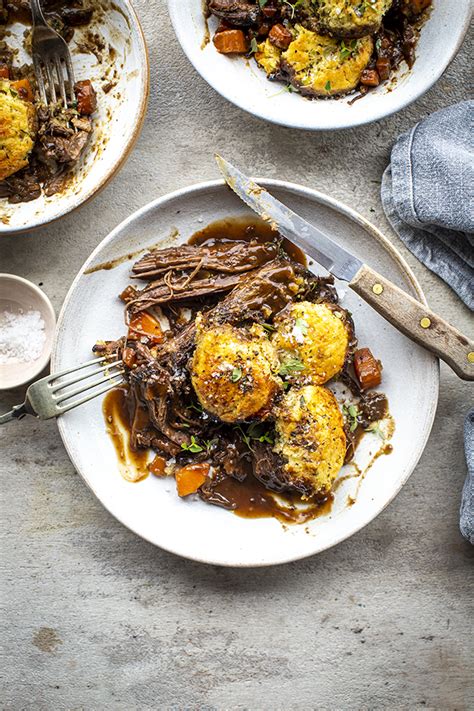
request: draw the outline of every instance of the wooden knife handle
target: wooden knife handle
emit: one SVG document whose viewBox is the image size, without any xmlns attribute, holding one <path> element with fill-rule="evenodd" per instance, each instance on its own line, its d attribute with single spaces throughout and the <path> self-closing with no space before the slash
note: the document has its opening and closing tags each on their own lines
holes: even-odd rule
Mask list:
<svg viewBox="0 0 474 711">
<path fill-rule="evenodd" d="M 447 363 L 459 377 L 465 380 L 474 380 L 474 343 L 436 314 L 401 289 L 366 265 L 364 264 L 350 283 L 350 287 L 386 319 L 409 338 L 436 355 Z"/>
</svg>

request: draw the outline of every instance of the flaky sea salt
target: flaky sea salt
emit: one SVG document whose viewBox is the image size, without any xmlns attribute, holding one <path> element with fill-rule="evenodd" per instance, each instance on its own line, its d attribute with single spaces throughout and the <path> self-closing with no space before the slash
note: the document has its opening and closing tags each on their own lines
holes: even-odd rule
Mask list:
<svg viewBox="0 0 474 711">
<path fill-rule="evenodd" d="M 0 364 L 9 364 L 33 362 L 40 357 L 46 339 L 45 324 L 39 311 L 30 310 L 25 312 L 21 310 L 15 313 L 7 310 L 0 312 Z"/>
</svg>

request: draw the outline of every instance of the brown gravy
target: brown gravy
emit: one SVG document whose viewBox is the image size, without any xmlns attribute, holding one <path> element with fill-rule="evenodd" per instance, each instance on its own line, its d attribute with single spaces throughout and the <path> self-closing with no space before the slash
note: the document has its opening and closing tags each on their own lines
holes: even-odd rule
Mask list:
<svg viewBox="0 0 474 711">
<path fill-rule="evenodd" d="M 320 516 L 328 514 L 331 510 L 333 501 L 332 495 L 323 501 L 311 501 L 303 503 L 298 495 L 284 494 L 276 494 L 268 490 L 251 474 L 242 482 L 229 477 L 214 487 L 212 501 L 232 511 L 237 515 L 243 518 L 260 518 L 273 517 L 286 524 L 304 523 Z"/>
<path fill-rule="evenodd" d="M 273 517 L 284 523 L 304 523 L 320 516 L 328 514 L 331 510 L 333 501 L 332 495 L 322 502 L 309 502 L 303 505 L 298 496 L 275 494 L 264 487 L 252 474 L 243 482 L 228 478 L 215 487 L 215 502 L 243 518 L 258 518 Z M 130 445 L 130 427 L 125 399 L 126 391 L 121 387 L 108 392 L 103 401 L 103 411 L 107 431 L 115 448 L 121 473 L 128 481 L 137 482 L 145 479 L 152 469 L 153 462 L 149 464 L 149 450 L 133 451 Z M 161 471 L 155 473 L 159 476 L 164 475 Z"/>
<path fill-rule="evenodd" d="M 125 399 L 126 391 L 122 388 L 116 388 L 107 393 L 104 399 L 102 407 L 107 430 L 115 449 L 119 463 L 120 471 L 123 477 L 128 481 L 135 482 L 140 481 L 148 476 L 149 472 L 147 465 L 149 454 L 148 450 L 134 451 L 130 445 L 130 428 Z"/>
<path fill-rule="evenodd" d="M 277 232 L 266 222 L 256 217 L 246 216 L 244 217 L 231 217 L 216 221 L 192 235 L 187 244 L 193 245 L 214 244 L 215 242 L 242 241 L 250 242 L 252 240 L 262 243 L 281 240 L 284 251 L 296 262 L 306 267 L 307 261 L 304 252 Z"/>
</svg>

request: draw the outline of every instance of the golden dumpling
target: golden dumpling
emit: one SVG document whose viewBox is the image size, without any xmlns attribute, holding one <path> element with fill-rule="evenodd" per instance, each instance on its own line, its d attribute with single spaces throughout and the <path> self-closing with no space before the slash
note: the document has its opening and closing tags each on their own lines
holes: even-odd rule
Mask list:
<svg viewBox="0 0 474 711">
<path fill-rule="evenodd" d="M 8 80 L 0 80 L 0 182 L 28 165 L 28 159 L 35 142 L 35 110 L 32 103 L 21 98 Z"/>
<path fill-rule="evenodd" d="M 302 93 L 309 96 L 323 96 L 340 95 L 350 92 L 358 86 L 362 72 L 368 66 L 374 47 L 372 37 L 368 36 L 352 41 L 347 45 L 342 41 L 326 35 L 320 35 L 301 26 L 296 26 L 296 38 L 291 43 L 286 51 L 281 54 L 281 67 L 291 82 Z"/>
<path fill-rule="evenodd" d="M 307 385 L 302 387 L 292 387 L 284 396 L 277 409 L 277 416 L 275 424 L 276 436 L 274 451 L 281 456 L 283 463 L 283 472 L 287 485 L 301 492 L 304 499 L 314 495 L 325 496 L 330 492 L 332 485 L 344 463 L 346 448 L 346 439 L 343 427 L 343 418 L 333 394 L 323 386 Z"/>
<path fill-rule="evenodd" d="M 261 418 L 267 415 L 272 405 L 274 397 L 281 386 L 281 381 L 277 376 L 279 365 L 276 353 L 263 328 L 255 323 L 250 329 L 232 327 L 229 323 L 201 330 L 198 326 L 195 350 L 191 366 L 191 375 L 192 383 L 201 405 L 206 411 L 225 422 L 231 423 L 248 420 L 257 416 Z"/>
<path fill-rule="evenodd" d="M 276 329 L 272 340 L 282 364 L 282 374 L 302 380 L 309 379 L 316 384 L 323 384 L 339 373 L 342 369 L 347 355 L 350 339 L 350 329 L 348 323 L 347 313 L 341 308 L 332 304 L 306 302 L 292 303 L 275 320 Z"/>
<path fill-rule="evenodd" d="M 319 0 L 316 10 L 316 17 L 322 30 L 342 38 L 359 38 L 377 32 L 380 28 L 383 17 L 392 4 L 392 0 Z"/>
</svg>

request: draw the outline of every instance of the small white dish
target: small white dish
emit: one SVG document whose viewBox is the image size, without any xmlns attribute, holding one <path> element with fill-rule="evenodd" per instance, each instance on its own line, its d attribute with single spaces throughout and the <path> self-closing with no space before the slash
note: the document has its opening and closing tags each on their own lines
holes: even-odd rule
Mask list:
<svg viewBox="0 0 474 711">
<path fill-rule="evenodd" d="M 0 390 L 6 390 L 26 384 L 40 374 L 47 365 L 50 359 L 54 336 L 56 319 L 53 307 L 49 299 L 41 289 L 31 282 L 21 277 L 10 274 L 0 274 L 0 318 L 5 310 L 14 314 L 31 311 L 39 312 L 44 323 L 45 339 L 40 356 L 33 361 L 12 363 L 0 363 Z"/>
<path fill-rule="evenodd" d="M 30 202 L 10 205 L 6 199 L 0 198 L 0 237 L 5 234 L 14 234 L 42 226 L 62 217 L 90 199 L 108 183 L 123 165 L 140 133 L 146 112 L 149 83 L 149 69 L 146 42 L 137 16 L 128 0 L 97 0 L 95 18 L 87 28 L 76 28 L 70 47 L 75 73 L 77 80 L 91 79 L 97 91 L 98 107 L 93 119 L 93 134 L 87 147 L 75 168 L 73 176 L 65 190 L 50 197 L 43 196 Z M 7 41 L 19 49 L 17 63 L 31 63 L 31 59 L 22 48 L 25 26 L 19 22 L 8 28 L 11 33 Z M 91 33 L 103 39 L 105 49 L 97 56 L 82 51 L 82 44 Z"/>
<path fill-rule="evenodd" d="M 377 458 L 362 480 L 356 477 L 343 480 L 337 489 L 331 512 L 305 524 L 284 527 L 275 519 L 245 519 L 199 500 L 184 500 L 177 497 L 175 479 L 150 476 L 140 483 L 131 483 L 122 478 L 113 444 L 106 431 L 100 397 L 58 418 L 59 431 L 74 466 L 105 507 L 123 524 L 145 539 L 167 550 L 191 559 L 220 565 L 239 566 L 258 566 L 278 564 L 305 557 L 335 545 L 365 526 L 386 507 L 410 476 L 427 442 L 437 406 L 439 373 L 438 362 L 432 355 L 403 336 L 346 286 L 341 285 L 342 304 L 353 314 L 360 345 L 369 345 L 384 364 L 383 392 L 387 395 L 396 426 L 391 455 Z M 60 314 L 52 359 L 52 372 L 70 368 L 91 357 L 91 349 L 96 340 L 117 338 L 124 334 L 123 304 L 118 297 L 128 283 L 133 258 L 123 260 L 124 255 L 136 255 L 150 246 L 166 246 L 185 243 L 192 234 L 216 220 L 249 215 L 248 209 L 221 180 L 192 186 L 162 197 L 131 216 L 115 229 L 92 253 L 73 282 Z M 337 201 L 311 189 L 281 181 L 258 179 L 275 196 L 418 299 L 424 301 L 423 294 L 408 265 L 384 236 L 360 215 Z M 364 470 L 379 447 L 376 435 L 366 436 L 357 451 L 356 462 Z M 351 464 L 341 471 L 341 477 L 355 473 Z M 115 260 L 114 269 L 93 269 Z M 348 506 L 349 496 L 357 500 Z"/>
<path fill-rule="evenodd" d="M 285 91 L 285 84 L 269 81 L 253 59 L 248 61 L 241 57 L 230 57 L 218 53 L 212 42 L 205 43 L 207 28 L 203 8 L 203 0 L 168 0 L 169 11 L 175 31 L 182 48 L 197 71 L 222 96 L 246 111 L 268 121 L 290 127 L 311 130 L 333 130 L 357 126 L 379 120 L 404 108 L 425 93 L 441 76 L 458 51 L 469 26 L 472 11 L 470 0 L 434 0 L 430 14 L 422 29 L 416 49 L 416 62 L 410 71 L 404 62 L 396 74 L 396 80 L 390 80 L 353 103 L 354 95 L 328 100 L 309 100 L 294 92 Z M 217 18 L 209 18 L 209 28 L 212 35 L 217 23 Z"/>
</svg>

